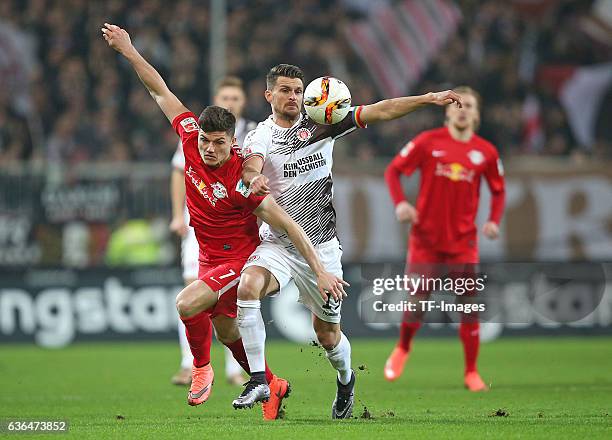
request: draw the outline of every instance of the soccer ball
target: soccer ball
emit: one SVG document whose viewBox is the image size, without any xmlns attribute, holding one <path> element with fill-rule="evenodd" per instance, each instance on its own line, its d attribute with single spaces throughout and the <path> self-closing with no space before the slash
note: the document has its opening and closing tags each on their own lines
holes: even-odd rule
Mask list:
<svg viewBox="0 0 612 440">
<path fill-rule="evenodd" d="M 350 110 L 351 102 L 351 95 L 349 90 L 345 83 L 335 78 L 326 76 L 315 79 L 306 87 L 304 94 L 304 104 L 306 112 L 311 119 L 320 124 L 334 124 L 343 120 Z"/>
</svg>

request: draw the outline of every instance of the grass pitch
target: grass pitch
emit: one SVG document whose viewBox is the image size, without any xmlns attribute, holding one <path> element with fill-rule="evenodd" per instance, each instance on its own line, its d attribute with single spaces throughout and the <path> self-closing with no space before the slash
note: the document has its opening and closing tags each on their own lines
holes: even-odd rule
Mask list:
<svg viewBox="0 0 612 440">
<path fill-rule="evenodd" d="M 217 378 L 210 400 L 197 408 L 186 405 L 186 389 L 170 385 L 169 380 L 178 363 L 178 345 L 173 343 L 78 344 L 62 350 L 45 350 L 31 346 L 4 345 L 0 349 L 0 419 L 66 419 L 70 425 L 68 434 L 51 436 L 84 439 L 120 438 L 235 439 L 417 438 L 612 438 L 612 338 L 594 338 L 504 339 L 482 346 L 480 362 L 482 377 L 492 386 L 489 393 L 473 394 L 462 389 L 462 352 L 458 339 L 421 339 L 417 337 L 411 357 L 403 377 L 393 384 L 383 380 L 382 367 L 395 341 L 387 340 L 352 340 L 353 356 L 357 377 L 355 420 L 330 421 L 330 408 L 335 392 L 334 373 L 319 348 L 285 342 L 268 343 L 268 359 L 274 371 L 292 381 L 293 393 L 286 403 L 286 418 L 275 422 L 263 422 L 260 408 L 238 411 L 232 410 L 231 401 L 241 390 L 225 383 L 220 362 L 223 356 L 219 344 L 214 343 L 213 364 L 216 368 Z M 29 437 L 20 433 L 15 438 Z"/>
</svg>

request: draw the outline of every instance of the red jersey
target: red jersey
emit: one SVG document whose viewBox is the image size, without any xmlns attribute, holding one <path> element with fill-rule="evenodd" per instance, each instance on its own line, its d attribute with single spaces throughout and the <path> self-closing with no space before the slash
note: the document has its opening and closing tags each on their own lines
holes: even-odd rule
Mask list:
<svg viewBox="0 0 612 440">
<path fill-rule="evenodd" d="M 393 160 L 385 171 L 385 177 L 394 205 L 406 200 L 400 181 L 400 174 L 410 175 L 419 168 L 421 174 L 420 187 L 416 204 L 418 215 L 418 223 L 412 226 L 410 240 L 419 247 L 426 247 L 437 252 L 454 253 L 465 252 L 477 246 L 477 230 L 475 222 L 478 207 L 481 178 L 484 175 L 492 194 L 491 208 L 489 219 L 499 225 L 504 209 L 505 188 L 502 165 L 495 146 L 475 134 L 466 143 L 453 139 L 447 127 L 443 127 L 422 133 L 406 145 Z"/>
<path fill-rule="evenodd" d="M 243 159 L 232 147 L 230 159 L 219 168 L 208 167 L 203 161 L 198 150 L 199 127 L 195 115 L 188 111 L 174 118 L 172 125 L 181 139 L 185 157 L 185 171 L 186 199 L 190 217 L 190 225 L 194 228 L 200 251 L 200 261 L 208 265 L 234 260 L 246 260 L 260 243 L 256 216 L 252 213 L 265 198 L 250 194 L 241 179 Z"/>
</svg>

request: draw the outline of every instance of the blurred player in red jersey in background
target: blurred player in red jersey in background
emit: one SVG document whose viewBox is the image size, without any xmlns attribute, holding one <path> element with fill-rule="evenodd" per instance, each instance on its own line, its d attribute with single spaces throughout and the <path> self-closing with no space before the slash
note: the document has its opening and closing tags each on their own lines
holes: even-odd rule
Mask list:
<svg viewBox="0 0 612 440">
<path fill-rule="evenodd" d="M 127 32 L 115 25 L 105 24 L 102 33 L 108 44 L 128 60 L 181 139 L 185 157 L 186 198 L 190 216 L 190 224 L 194 227 L 200 250 L 200 263 L 198 279 L 181 291 L 177 297 L 177 309 L 186 329 L 187 338 L 194 358 L 192 369 L 192 381 L 187 401 L 192 406 L 204 403 L 210 395 L 215 373 L 210 365 L 211 319 L 214 324 L 218 339 L 228 347 L 240 365 L 250 374 L 248 361 L 236 322 L 237 304 L 237 288 L 242 268 L 248 257 L 260 243 L 256 215 L 268 224 L 285 232 L 316 275 L 316 283 L 321 293 L 330 292 L 338 296 L 343 295 L 343 280 L 327 272 L 303 229 L 296 223 L 277 205 L 272 196 L 257 196 L 251 193 L 241 180 L 243 159 L 234 148 L 235 117 L 228 111 L 218 106 L 207 107 L 197 119 L 168 88 L 161 76 L 135 49 Z M 264 419 L 277 419 L 282 400 L 291 391 L 288 382 L 274 375 L 265 365 L 265 375 L 270 387 L 270 393 L 263 405 Z"/>
<path fill-rule="evenodd" d="M 499 224 L 503 214 L 505 194 L 503 168 L 496 149 L 492 144 L 475 134 L 480 122 L 480 97 L 476 91 L 465 86 L 453 89 L 463 97 L 463 107 L 448 105 L 446 109 L 446 123 L 444 127 L 423 132 L 407 144 L 392 161 L 385 171 L 385 177 L 395 209 L 398 221 L 412 224 L 409 240 L 407 273 L 429 276 L 441 276 L 441 265 L 464 265 L 465 274 L 472 274 L 479 257 L 475 220 L 478 208 L 481 176 L 485 178 L 492 194 L 489 219 L 483 226 L 482 232 L 488 239 L 496 239 L 499 234 Z M 465 386 L 472 391 L 483 391 L 487 389 L 477 370 L 476 364 L 480 342 L 478 320 L 463 314 L 459 330 L 465 357 Z M 401 325 L 399 341 L 386 363 L 384 373 L 387 380 L 393 381 L 400 377 L 411 348 L 412 339 L 421 325 L 422 315 L 407 312 Z M 401 175 L 410 175 L 418 169 L 421 173 L 420 188 L 415 208 L 407 201 L 400 182 Z M 430 292 L 420 290 L 418 297 L 428 296 Z"/>
<path fill-rule="evenodd" d="M 193 227 L 189 226 L 189 214 L 185 202 L 186 189 L 185 184 L 185 158 L 180 140 L 172 159 L 171 194 L 173 217 L 169 228 L 182 238 L 181 251 L 181 258 L 183 270 L 183 278 L 186 286 L 197 280 L 199 264 L 199 248 Z M 256 127 L 256 123 L 245 119 L 242 115 L 246 102 L 246 96 L 241 79 L 229 75 L 218 83 L 212 104 L 228 109 L 236 118 L 235 135 L 237 146 L 242 146 L 245 137 L 248 132 Z M 193 357 L 186 337 L 184 324 L 179 319 L 178 324 L 178 330 L 181 353 L 181 366 L 178 372 L 172 377 L 171 382 L 177 385 L 189 385 L 191 381 L 191 367 L 193 363 Z M 237 385 L 242 385 L 246 380 L 243 375 L 241 366 L 234 359 L 230 351 L 225 349 L 225 372 L 228 382 Z"/>
</svg>

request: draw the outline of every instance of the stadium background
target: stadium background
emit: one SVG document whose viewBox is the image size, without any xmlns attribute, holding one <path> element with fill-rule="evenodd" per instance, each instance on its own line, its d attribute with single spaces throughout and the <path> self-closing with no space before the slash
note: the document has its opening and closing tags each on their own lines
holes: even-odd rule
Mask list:
<svg viewBox="0 0 612 440">
<path fill-rule="evenodd" d="M 301 0 L 291 1 L 255 0 L 165 1 L 0 0 L 0 417 L 0 433 L 8 418 L 67 419 L 74 438 L 178 438 L 200 436 L 219 438 L 407 437 L 610 438 L 612 296 L 612 134 L 609 110 L 612 98 L 612 2 L 608 0 Z M 337 142 L 334 155 L 335 198 L 346 278 L 353 284 L 343 314 L 345 331 L 351 338 L 358 383 L 358 420 L 331 426 L 328 411 L 332 396 L 330 370 L 320 350 L 304 343 L 312 337 L 308 313 L 287 296 L 264 302 L 269 341 L 266 353 L 274 369 L 290 377 L 295 390 L 287 405 L 287 420 L 263 427 L 258 411 L 237 414 L 228 407 L 237 390 L 218 379 L 211 400 L 194 409 L 184 404 L 185 389 L 171 386 L 168 379 L 179 363 L 174 297 L 182 286 L 178 239 L 170 233 L 169 175 L 177 138 L 128 65 L 105 44 L 98 29 L 106 21 L 126 27 L 139 50 L 160 70 L 172 89 L 196 113 L 209 102 L 212 86 L 223 73 L 239 75 L 245 82 L 248 96 L 246 117 L 260 121 L 270 113 L 263 97 L 265 71 L 280 61 L 302 65 L 309 79 L 328 73 L 343 79 L 351 88 L 354 103 L 369 103 L 386 97 L 440 90 L 464 83 L 475 87 L 484 97 L 481 134 L 498 146 L 506 168 L 507 207 L 498 242 L 480 240 L 483 261 L 503 310 L 481 332 L 492 342 L 482 347 L 480 369 L 492 392 L 476 396 L 461 389 L 461 349 L 449 316 L 434 316 L 419 336 L 405 376 L 391 384 L 382 378 L 383 365 L 396 340 L 397 325 L 363 314 L 371 299 L 370 278 L 402 270 L 407 230 L 398 224 L 381 174 L 393 155 L 418 132 L 444 123 L 441 108 L 422 109 L 399 121 L 369 128 Z M 483 185 L 479 226 L 488 210 L 489 192 Z M 215 342 L 212 356 L 214 368 L 224 355 Z M 405 187 L 414 198 L 418 179 L 412 177 Z"/>
</svg>

